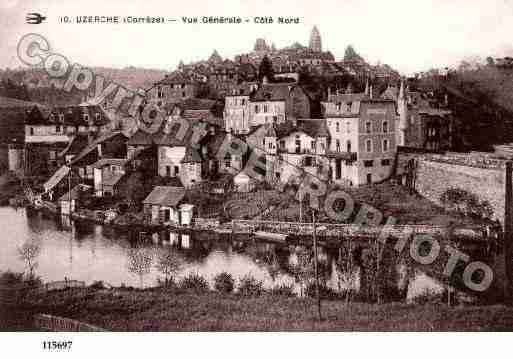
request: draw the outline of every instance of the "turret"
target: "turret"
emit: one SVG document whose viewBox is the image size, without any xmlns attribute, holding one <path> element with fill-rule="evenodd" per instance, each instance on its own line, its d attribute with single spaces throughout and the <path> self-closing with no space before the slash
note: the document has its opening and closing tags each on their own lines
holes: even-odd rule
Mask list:
<svg viewBox="0 0 513 359">
<path fill-rule="evenodd" d="M 397 110 L 399 118 L 398 129 L 398 146 L 406 146 L 406 133 L 408 126 L 408 106 L 405 92 L 404 87 L 404 83 L 402 80 L 401 83 L 399 93 L 397 101 Z"/>
</svg>

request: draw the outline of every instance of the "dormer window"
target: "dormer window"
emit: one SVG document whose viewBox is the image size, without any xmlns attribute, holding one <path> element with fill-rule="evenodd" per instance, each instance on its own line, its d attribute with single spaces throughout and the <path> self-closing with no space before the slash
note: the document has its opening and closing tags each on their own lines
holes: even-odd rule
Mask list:
<svg viewBox="0 0 513 359">
<path fill-rule="evenodd" d="M 160 86 L 158 86 L 157 89 L 157 97 L 159 98 L 163 98 L 164 96 L 163 88 Z"/>
</svg>

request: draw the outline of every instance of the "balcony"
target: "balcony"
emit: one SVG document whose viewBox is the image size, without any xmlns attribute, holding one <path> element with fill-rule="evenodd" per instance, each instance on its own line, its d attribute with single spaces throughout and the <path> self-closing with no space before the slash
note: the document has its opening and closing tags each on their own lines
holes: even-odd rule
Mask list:
<svg viewBox="0 0 513 359">
<path fill-rule="evenodd" d="M 328 151 L 327 153 L 327 157 L 329 158 L 345 160 L 347 162 L 353 162 L 357 161 L 357 153 L 355 152 L 344 152 Z"/>
</svg>

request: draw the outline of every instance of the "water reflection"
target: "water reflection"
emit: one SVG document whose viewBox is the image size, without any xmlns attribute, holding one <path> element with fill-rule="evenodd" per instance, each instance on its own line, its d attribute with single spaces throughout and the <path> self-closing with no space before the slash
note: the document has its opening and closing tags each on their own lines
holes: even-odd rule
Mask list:
<svg viewBox="0 0 513 359">
<path fill-rule="evenodd" d="M 4 231 L 4 249 L 0 254 L 0 270 L 24 271 L 27 267 L 17 254 L 18 248 L 28 241 L 34 241 L 41 244 L 37 259 L 37 274 L 45 281 L 54 281 L 66 278 L 84 281 L 89 284 L 100 280 L 114 286 L 124 285 L 138 287 L 156 285 L 158 279 L 163 281 L 172 277 L 179 279 L 190 273 L 202 275 L 213 288 L 214 276 L 221 272 L 229 272 L 237 280 L 248 274 L 263 282 L 264 287 L 269 288 L 282 285 L 293 287 L 294 292 L 301 295 L 306 292 L 313 276 L 313 250 L 301 245 L 286 245 L 254 241 L 246 236 L 221 236 L 211 233 L 182 234 L 165 231 L 153 233 L 122 231 L 109 227 L 70 221 L 64 218 L 60 221 L 43 217 L 41 213 L 2 207 L 0 211 L 0 222 Z M 379 272 L 377 274 L 372 248 L 342 241 L 340 246 L 319 246 L 319 270 L 326 287 L 345 294 L 343 298 L 351 301 L 356 295 L 364 299 L 374 299 L 379 295 L 388 300 L 408 301 L 427 290 L 442 292 L 445 286 L 416 268 L 392 251 L 384 251 Z M 167 259 L 178 261 L 179 265 L 170 264 L 168 269 L 161 263 Z"/>
</svg>

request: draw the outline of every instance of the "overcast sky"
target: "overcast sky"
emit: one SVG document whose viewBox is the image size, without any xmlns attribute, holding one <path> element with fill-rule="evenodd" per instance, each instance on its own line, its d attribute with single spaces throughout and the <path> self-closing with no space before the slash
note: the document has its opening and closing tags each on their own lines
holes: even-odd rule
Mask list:
<svg viewBox="0 0 513 359">
<path fill-rule="evenodd" d="M 261 37 L 281 48 L 296 41 L 307 45 L 312 26 L 317 25 L 322 36 L 323 48 L 332 52 L 338 60 L 342 57 L 346 46 L 350 44 L 373 65 L 377 62 L 386 63 L 406 74 L 435 67 L 451 66 L 458 63 L 462 58 L 513 55 L 513 0 L 418 0 L 376 1 L 354 0 L 315 0 L 311 1 L 233 0 L 202 1 L 196 0 L 173 1 L 167 0 L 0 0 L 0 67 L 15 67 L 21 64 L 16 57 L 16 44 L 22 36 L 30 32 L 40 33 L 49 40 L 52 50 L 62 54 L 72 61 L 91 66 L 125 67 L 130 65 L 151 68 L 174 69 L 181 59 L 185 62 L 207 58 L 215 48 L 222 57 L 232 58 L 235 54 L 248 52 L 252 49 L 256 38 Z M 252 18 L 256 16 L 298 16 L 301 24 L 291 25 L 245 23 L 238 25 L 223 24 L 209 25 L 185 25 L 179 21 L 172 24 L 97 25 L 59 24 L 58 17 L 65 15 L 73 17 L 80 15 L 159 16 L 178 19 L 182 16 L 239 16 Z M 45 23 L 38 25 L 25 24 L 26 12 L 39 12 L 48 18 Z"/>
</svg>

